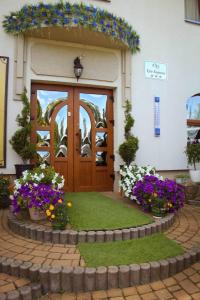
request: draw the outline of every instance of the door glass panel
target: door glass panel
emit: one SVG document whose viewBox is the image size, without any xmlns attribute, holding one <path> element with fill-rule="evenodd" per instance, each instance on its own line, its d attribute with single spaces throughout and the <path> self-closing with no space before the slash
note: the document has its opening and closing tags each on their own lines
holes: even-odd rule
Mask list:
<svg viewBox="0 0 200 300">
<path fill-rule="evenodd" d="M 66 157 L 67 155 L 67 144 L 68 140 L 67 125 L 67 120 L 68 106 L 66 105 L 62 107 L 58 113 L 55 119 L 54 128 L 54 152 L 56 157 Z"/>
<path fill-rule="evenodd" d="M 96 166 L 107 166 L 107 152 L 103 151 L 102 152 L 100 151 L 101 152 L 96 152 Z"/>
<path fill-rule="evenodd" d="M 96 124 L 96 128 L 107 128 L 107 124 L 106 115 L 107 114 L 106 110 L 107 104 L 107 100 L 108 96 L 106 95 L 90 94 L 80 93 L 80 100 L 84 101 L 87 105 L 92 111 L 93 112 Z"/>
<path fill-rule="evenodd" d="M 97 132 L 96 135 L 96 147 L 107 147 L 107 133 L 105 132 Z"/>
<path fill-rule="evenodd" d="M 50 123 L 52 114 L 57 105 L 63 101 L 67 100 L 68 96 L 68 92 L 57 91 L 37 90 L 37 121 L 38 125 L 43 126 L 48 126 Z"/>
<path fill-rule="evenodd" d="M 44 163 L 44 162 L 48 164 L 49 166 L 50 162 L 50 153 L 47 151 L 37 151 L 37 159 L 40 163 Z"/>
<path fill-rule="evenodd" d="M 79 138 L 81 151 L 80 150 L 81 156 L 82 157 L 90 157 L 92 152 L 91 147 L 92 142 L 91 141 L 91 121 L 88 113 L 81 105 L 80 108 L 80 125 L 79 136 L 76 138 Z"/>
<path fill-rule="evenodd" d="M 38 131 L 36 132 L 37 136 L 37 145 L 35 146 L 40 147 L 49 147 L 50 145 L 50 132 L 48 131 Z"/>
</svg>

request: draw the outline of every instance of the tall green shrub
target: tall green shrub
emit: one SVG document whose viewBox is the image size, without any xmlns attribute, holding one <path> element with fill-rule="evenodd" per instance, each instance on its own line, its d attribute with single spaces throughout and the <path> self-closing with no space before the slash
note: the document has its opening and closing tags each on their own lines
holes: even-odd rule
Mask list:
<svg viewBox="0 0 200 300">
<path fill-rule="evenodd" d="M 134 120 L 131 114 L 132 106 L 129 100 L 126 100 L 125 107 L 124 116 L 125 114 L 125 123 L 124 130 L 125 142 L 120 145 L 119 148 L 119 153 L 124 162 L 128 165 L 130 165 L 131 162 L 135 160 L 136 154 L 137 151 L 139 147 L 139 143 L 138 138 L 134 136 L 131 132 L 131 130 L 134 125 Z"/>
<path fill-rule="evenodd" d="M 24 163 L 26 163 L 28 159 L 32 159 L 35 157 L 36 153 L 35 145 L 31 143 L 31 132 L 30 111 L 30 104 L 27 96 L 27 92 L 25 88 L 22 94 L 21 99 L 23 104 L 23 108 L 21 112 L 17 117 L 16 120 L 18 127 L 20 127 L 14 134 L 10 140 L 10 143 L 15 152 L 20 156 Z"/>
</svg>

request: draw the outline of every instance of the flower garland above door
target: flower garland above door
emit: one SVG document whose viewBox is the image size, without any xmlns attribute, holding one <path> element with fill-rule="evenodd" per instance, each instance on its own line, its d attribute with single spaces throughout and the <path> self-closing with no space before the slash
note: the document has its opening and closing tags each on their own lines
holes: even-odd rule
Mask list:
<svg viewBox="0 0 200 300">
<path fill-rule="evenodd" d="M 120 17 L 118 17 L 107 11 L 90 5 L 80 4 L 72 4 L 68 2 L 61 2 L 54 4 L 48 4 L 40 3 L 36 5 L 24 5 L 21 10 L 15 12 L 11 12 L 10 15 L 5 16 L 3 23 L 3 27 L 7 33 L 11 33 L 15 35 L 21 34 L 31 30 L 38 29 L 45 27 L 63 27 L 67 29 L 75 27 L 81 27 L 105 34 L 115 40 L 119 40 L 120 41 L 133 52 L 139 51 L 139 36 L 127 22 Z"/>
</svg>

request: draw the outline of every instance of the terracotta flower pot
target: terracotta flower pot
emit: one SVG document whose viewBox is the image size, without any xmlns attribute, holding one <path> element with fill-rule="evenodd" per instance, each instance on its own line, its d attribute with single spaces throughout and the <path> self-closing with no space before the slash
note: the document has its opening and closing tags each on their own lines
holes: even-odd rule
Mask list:
<svg viewBox="0 0 200 300">
<path fill-rule="evenodd" d="M 34 207 L 30 208 L 29 209 L 30 219 L 34 221 L 39 221 L 44 220 L 46 219 L 46 215 L 45 212 L 41 211 L 42 210 L 37 209 Z"/>
</svg>

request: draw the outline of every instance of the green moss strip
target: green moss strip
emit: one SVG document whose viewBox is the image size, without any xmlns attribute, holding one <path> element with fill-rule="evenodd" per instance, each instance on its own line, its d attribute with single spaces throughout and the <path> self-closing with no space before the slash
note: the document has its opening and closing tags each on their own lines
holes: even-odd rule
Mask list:
<svg viewBox="0 0 200 300">
<path fill-rule="evenodd" d="M 155 235 L 133 240 L 124 241 L 108 243 L 80 244 L 78 246 L 80 252 L 86 263 L 87 268 L 88 267 L 109 266 L 114 265 L 125 265 L 135 263 L 143 263 L 152 261 L 156 261 L 176 256 L 184 253 L 183 248 L 174 241 L 170 240 L 163 234 L 155 234 Z"/>
</svg>

